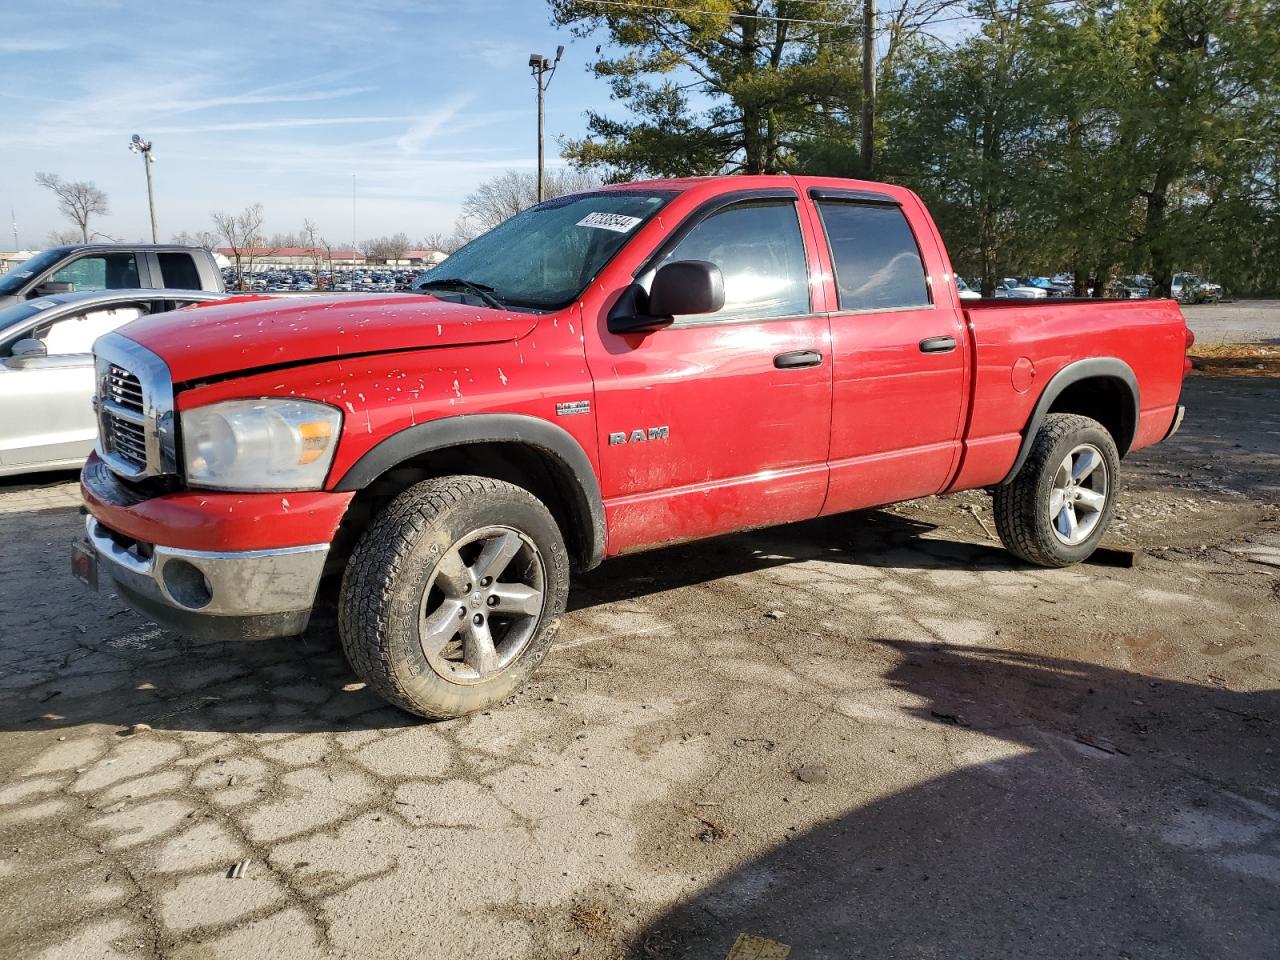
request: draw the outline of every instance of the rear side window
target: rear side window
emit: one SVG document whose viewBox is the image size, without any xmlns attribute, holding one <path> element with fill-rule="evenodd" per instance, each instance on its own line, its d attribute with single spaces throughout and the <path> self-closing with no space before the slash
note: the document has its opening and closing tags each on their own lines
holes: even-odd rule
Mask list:
<svg viewBox="0 0 1280 960">
<path fill-rule="evenodd" d="M 900 207 L 821 200 L 818 205 L 829 242 L 835 270 L 841 310 L 891 309 L 930 306 L 930 301 L 924 268 L 918 246 Z"/>
<path fill-rule="evenodd" d="M 760 201 L 736 204 L 710 216 L 692 228 L 663 259 L 661 263 L 689 260 L 709 261 L 720 268 L 724 281 L 725 305 L 720 312 L 688 318 L 694 323 L 709 320 L 750 319 L 804 315 L 811 312 L 805 251 L 794 201 Z"/>
<path fill-rule="evenodd" d="M 201 290 L 199 274 L 193 259 L 188 253 L 162 252 L 157 254 L 161 272 L 163 286 L 168 289 L 189 290 Z"/>
</svg>

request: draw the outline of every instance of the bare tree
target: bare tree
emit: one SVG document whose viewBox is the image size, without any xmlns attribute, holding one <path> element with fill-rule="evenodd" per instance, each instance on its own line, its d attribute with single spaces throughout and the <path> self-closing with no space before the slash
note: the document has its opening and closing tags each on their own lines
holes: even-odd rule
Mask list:
<svg viewBox="0 0 1280 960">
<path fill-rule="evenodd" d="M 456 230 L 458 236 L 468 240 L 491 229 L 537 202 L 537 173 L 509 170 L 484 182 L 464 198 Z M 548 199 L 595 188 L 601 183 L 593 172 L 569 168 L 548 171 L 544 177 L 544 197 Z"/>
<path fill-rule="evenodd" d="M 273 234 L 265 241 L 265 245 L 278 250 L 284 248 L 305 246 L 304 240 L 300 234 L 289 232 L 284 233 L 278 232 Z"/>
<path fill-rule="evenodd" d="M 82 242 L 81 236 L 78 231 L 71 229 L 65 229 L 63 230 L 54 230 L 49 232 L 47 238 L 49 246 L 62 246 L 76 244 Z"/>
<path fill-rule="evenodd" d="M 303 240 L 303 245 L 309 249 L 312 260 L 313 273 L 319 274 L 326 265 L 331 275 L 333 270 L 332 257 L 332 245 L 328 240 L 321 236 L 315 223 L 309 219 L 305 219 L 301 235 Z"/>
<path fill-rule="evenodd" d="M 262 232 L 264 213 L 262 203 L 254 203 L 237 214 L 213 210 L 210 215 L 217 232 L 231 252 L 236 274 L 236 285 L 241 290 L 245 289 L 245 272 L 252 272 L 255 260 L 272 255 L 274 251 L 267 248 L 267 242 Z"/>
<path fill-rule="evenodd" d="M 456 231 L 449 233 L 441 231 L 426 235 L 417 245 L 418 249 L 429 251 L 436 251 L 446 254 L 451 254 L 466 242 Z"/>
<path fill-rule="evenodd" d="M 201 230 L 193 233 L 184 231 L 174 235 L 171 239 L 172 243 L 190 246 L 200 247 L 211 253 L 215 252 L 222 242 L 219 234 L 209 230 Z"/>
<path fill-rule="evenodd" d="M 40 172 L 35 175 L 36 184 L 50 190 L 56 197 L 59 211 L 76 225 L 81 235 L 81 242 L 88 243 L 90 236 L 89 222 L 93 215 L 107 215 L 109 211 L 108 196 L 91 181 L 69 182 L 54 174 Z"/>
<path fill-rule="evenodd" d="M 410 241 L 406 233 L 400 232 L 394 235 L 379 237 L 364 241 L 360 246 L 361 251 L 370 259 L 386 262 L 399 260 L 403 258 L 405 253 L 410 247 Z"/>
</svg>

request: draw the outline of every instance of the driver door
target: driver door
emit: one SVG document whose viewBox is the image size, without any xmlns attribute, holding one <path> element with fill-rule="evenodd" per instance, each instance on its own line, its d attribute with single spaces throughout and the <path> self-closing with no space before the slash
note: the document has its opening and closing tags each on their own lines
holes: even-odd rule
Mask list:
<svg viewBox="0 0 1280 960">
<path fill-rule="evenodd" d="M 595 385 L 600 468 L 611 554 L 817 516 L 826 493 L 832 390 L 829 327 L 820 290 L 811 290 L 811 266 L 817 262 L 812 237 L 804 233 L 794 191 L 763 196 L 757 191 L 744 197 L 719 197 L 713 209 L 693 213 L 677 231 L 670 245 L 653 257 L 638 281 L 645 285 L 662 264 L 686 260 L 705 260 L 718 266 L 724 279 L 725 307 L 714 314 L 677 317 L 672 325 L 646 334 L 612 334 L 601 317 L 599 337 L 587 340 L 588 361 Z"/>
</svg>

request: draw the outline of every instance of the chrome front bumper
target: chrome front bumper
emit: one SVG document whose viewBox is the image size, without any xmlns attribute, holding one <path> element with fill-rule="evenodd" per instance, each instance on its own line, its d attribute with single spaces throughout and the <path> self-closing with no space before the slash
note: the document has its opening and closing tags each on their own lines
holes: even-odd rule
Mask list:
<svg viewBox="0 0 1280 960">
<path fill-rule="evenodd" d="M 140 544 L 114 535 L 91 515 L 86 517 L 86 534 L 104 572 L 125 600 L 141 612 L 179 633 L 213 639 L 255 639 L 299 634 L 306 627 L 315 599 L 329 547 L 328 543 L 278 549 L 231 552 L 203 552 Z"/>
</svg>

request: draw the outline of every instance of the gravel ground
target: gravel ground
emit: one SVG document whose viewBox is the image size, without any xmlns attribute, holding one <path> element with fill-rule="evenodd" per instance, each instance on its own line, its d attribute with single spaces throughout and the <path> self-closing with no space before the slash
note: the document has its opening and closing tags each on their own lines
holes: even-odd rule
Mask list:
<svg viewBox="0 0 1280 960">
<path fill-rule="evenodd" d="M 1184 305 L 1182 310 L 1199 343 L 1207 344 L 1230 343 L 1259 343 L 1280 344 L 1280 300 L 1244 300 L 1218 304 Z"/>
<path fill-rule="evenodd" d="M 785 944 L 799 958 L 1275 958 L 1280 918 L 1280 378 L 1192 377 L 1183 434 L 1126 462 L 1127 485 L 1113 546 L 1143 548 L 1133 568 L 1122 550 L 1070 570 L 1021 567 L 993 543 L 988 499 L 976 493 L 726 538 L 612 562 L 578 583 L 556 647 L 530 686 L 499 710 L 429 725 L 379 704 L 350 674 L 324 621 L 301 640 L 233 645 L 181 641 L 68 578 L 68 547 L 78 528 L 74 487 L 63 476 L 0 484 L 0 957 L 24 958 L 546 958 L 550 957 L 725 958 L 741 933 Z M 757 940 L 750 957 L 785 955 Z"/>
</svg>

